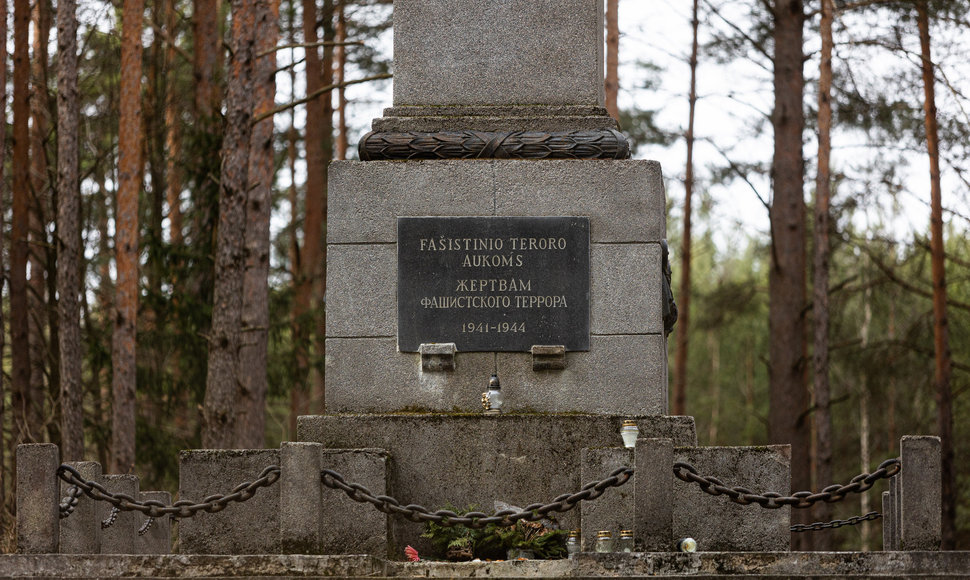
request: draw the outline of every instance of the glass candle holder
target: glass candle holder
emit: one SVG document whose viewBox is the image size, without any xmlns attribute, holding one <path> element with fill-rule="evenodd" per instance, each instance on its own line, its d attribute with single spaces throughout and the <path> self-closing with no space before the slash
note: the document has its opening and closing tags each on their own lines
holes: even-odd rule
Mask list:
<svg viewBox="0 0 970 580">
<path fill-rule="evenodd" d="M 634 534 L 632 530 L 621 530 L 620 533 L 619 538 L 616 543 L 616 551 L 619 552 L 629 553 L 634 551 Z"/>
<path fill-rule="evenodd" d="M 612 552 L 614 543 L 611 532 L 607 530 L 598 531 L 595 546 L 595 551 L 598 553 L 605 553 Z"/>
<path fill-rule="evenodd" d="M 635 448 L 636 440 L 639 434 L 639 430 L 634 420 L 624 420 L 620 432 L 625 448 Z"/>
<path fill-rule="evenodd" d="M 566 542 L 566 546 L 567 554 L 571 556 L 581 551 L 580 540 L 580 536 L 579 531 L 575 530 L 571 530 L 568 534 Z"/>
<path fill-rule="evenodd" d="M 677 550 L 681 552 L 690 553 L 696 552 L 697 547 L 697 543 L 694 539 L 689 537 L 681 538 L 677 543 Z"/>
</svg>

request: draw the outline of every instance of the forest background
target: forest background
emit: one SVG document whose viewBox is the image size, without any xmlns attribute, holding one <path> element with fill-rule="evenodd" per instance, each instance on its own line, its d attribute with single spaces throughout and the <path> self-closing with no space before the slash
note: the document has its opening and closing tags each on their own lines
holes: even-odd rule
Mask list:
<svg viewBox="0 0 970 580">
<path fill-rule="evenodd" d="M 4 115 L 0 185 L 0 355 L 0 537 L 4 553 L 13 550 L 15 444 L 28 441 L 57 442 L 64 460 L 97 459 L 109 472 L 136 472 L 150 488 L 176 490 L 178 450 L 201 447 L 273 447 L 294 436 L 296 415 L 324 412 L 326 169 L 330 160 L 356 157 L 354 143 L 387 98 L 392 71 L 389 0 L 141 0 L 104 2 L 4 0 L 0 3 L 0 85 Z M 668 227 L 681 319 L 670 340 L 672 412 L 696 417 L 700 444 L 745 445 L 793 443 L 793 487 L 806 490 L 844 481 L 896 455 L 902 434 L 939 434 L 944 440 L 944 546 L 970 549 L 968 447 L 970 369 L 970 249 L 968 69 L 970 1 L 962 0 L 668 0 L 663 10 L 689 32 L 675 42 L 660 35 L 645 39 L 630 15 L 645 11 L 638 0 L 607 0 L 607 105 L 642 156 L 663 161 L 668 195 Z M 880 549 L 879 525 L 870 524 L 795 536 L 795 548 Z M 880 508 L 874 493 L 792 517 L 797 521 L 840 519 Z"/>
</svg>

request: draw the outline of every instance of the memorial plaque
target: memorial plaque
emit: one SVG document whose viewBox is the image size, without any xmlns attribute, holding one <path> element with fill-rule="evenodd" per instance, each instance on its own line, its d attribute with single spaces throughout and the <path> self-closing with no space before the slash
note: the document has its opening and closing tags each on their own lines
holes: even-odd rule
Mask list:
<svg viewBox="0 0 970 580">
<path fill-rule="evenodd" d="M 590 299 L 589 217 L 400 217 L 398 221 L 398 349 L 403 352 L 416 352 L 422 343 L 455 342 L 458 351 L 527 351 L 534 345 L 564 345 L 567 350 L 589 350 Z"/>
</svg>

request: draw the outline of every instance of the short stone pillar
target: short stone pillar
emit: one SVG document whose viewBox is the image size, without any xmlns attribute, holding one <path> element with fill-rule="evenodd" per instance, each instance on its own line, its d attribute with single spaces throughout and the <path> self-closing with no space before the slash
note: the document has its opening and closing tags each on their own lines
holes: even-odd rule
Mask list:
<svg viewBox="0 0 970 580">
<path fill-rule="evenodd" d="M 281 474 L 279 483 L 280 489 L 280 548 L 282 553 L 305 554 L 319 554 L 320 547 L 321 517 L 321 497 L 320 460 L 323 445 L 318 443 L 282 442 L 280 450 L 280 460 Z"/>
<path fill-rule="evenodd" d="M 939 437 L 927 436 L 903 436 L 901 442 L 901 472 L 896 476 L 899 480 L 899 508 L 898 549 L 908 551 L 940 550 L 942 537 L 942 478 L 941 443 Z"/>
<path fill-rule="evenodd" d="M 98 505 L 98 518 L 102 523 L 101 554 L 135 554 L 135 540 L 137 527 L 141 525 L 141 518 L 136 525 L 136 512 L 130 511 L 121 511 L 113 512 L 113 504 L 102 500 Z M 138 499 L 139 491 L 139 481 L 136 476 L 127 474 L 102 475 L 100 483 L 111 493 L 127 495 L 134 499 Z"/>
<path fill-rule="evenodd" d="M 171 537 L 171 518 L 167 515 L 150 519 L 139 512 L 135 512 L 135 522 L 137 526 L 137 532 L 134 543 L 134 554 L 167 554 L 171 553 L 172 542 Z M 143 502 L 150 501 L 156 501 L 169 506 L 172 502 L 171 493 L 166 491 L 143 491 L 138 494 L 139 500 Z"/>
<path fill-rule="evenodd" d="M 102 531 L 99 515 L 101 502 L 95 500 L 82 493 L 78 498 L 78 502 L 73 512 L 68 517 L 61 520 L 60 525 L 60 553 L 71 554 L 100 554 Z M 98 481 L 102 475 L 102 466 L 97 462 L 73 462 L 68 464 L 79 472 L 84 479 L 91 481 Z M 66 497 L 71 484 L 61 481 L 61 496 Z"/>
<path fill-rule="evenodd" d="M 59 462 L 59 450 L 55 444 L 21 444 L 16 449 L 16 465 L 17 551 L 21 553 L 34 554 L 57 553 L 59 545 L 59 487 L 56 472 Z"/>
<path fill-rule="evenodd" d="M 674 538 L 672 530 L 673 512 L 673 490 L 674 478 L 672 474 L 673 458 L 673 441 L 669 439 L 651 439 L 639 438 L 636 443 L 635 464 L 636 474 L 634 483 L 635 487 L 635 534 L 637 549 L 644 551 L 672 551 Z"/>
<path fill-rule="evenodd" d="M 621 530 L 635 530 L 634 487 L 632 480 L 625 485 L 610 489 L 595 501 L 581 502 L 581 538 L 583 551 L 593 551 L 598 531 L 605 530 L 610 531 L 614 539 L 618 539 Z M 602 479 L 617 469 L 633 465 L 633 449 L 620 448 L 583 448 L 581 454 L 581 482 L 586 483 Z"/>
</svg>

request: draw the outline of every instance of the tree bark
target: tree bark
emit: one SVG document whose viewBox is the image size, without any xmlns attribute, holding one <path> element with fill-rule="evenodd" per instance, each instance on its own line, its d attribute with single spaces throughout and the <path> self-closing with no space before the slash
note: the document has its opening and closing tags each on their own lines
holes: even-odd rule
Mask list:
<svg viewBox="0 0 970 580">
<path fill-rule="evenodd" d="M 346 22 L 345 5 L 348 0 L 339 0 L 336 8 L 337 14 L 337 21 L 335 37 L 336 45 L 334 50 L 335 72 L 334 83 L 341 85 L 337 90 L 337 135 L 335 153 L 335 159 L 342 160 L 347 159 L 348 143 L 348 130 L 346 120 L 346 109 L 347 101 L 345 92 L 347 88 L 341 84 L 345 81 L 347 48 L 345 44 L 346 38 Z"/>
<path fill-rule="evenodd" d="M 813 321 L 814 333 L 813 368 L 816 444 L 816 487 L 821 488 L 832 484 L 832 425 L 830 407 L 829 361 L 829 299 L 828 295 L 830 242 L 829 244 L 831 181 L 830 170 L 832 107 L 831 103 L 834 0 L 822 0 L 820 32 L 821 44 L 818 108 L 818 161 L 814 218 L 814 242 Z M 831 503 L 820 502 L 814 505 L 813 520 L 826 522 L 831 521 L 833 513 Z M 828 551 L 832 549 L 832 534 L 817 534 L 815 547 L 820 550 Z"/>
<path fill-rule="evenodd" d="M 940 179 L 939 144 L 935 95 L 935 75 L 931 52 L 931 43 L 927 0 L 917 0 L 917 16 L 921 48 L 925 122 L 930 170 L 931 200 L 931 253 L 933 292 L 935 370 L 936 397 L 938 416 L 938 431 L 941 439 L 943 518 L 943 549 L 953 549 L 955 545 L 955 521 L 956 517 L 953 433 L 953 400 L 951 388 L 952 363 L 949 341 L 949 330 L 946 306 L 947 296 L 945 273 L 941 183 Z"/>
<path fill-rule="evenodd" d="M 7 40 L 8 3 L 4 0 L 0 5 L 0 38 L 5 39 L 0 44 L 0 110 L 4 111 L 4 116 L 6 120 L 7 100 Z M 5 373 L 0 372 L 0 478 L 6 479 L 6 446 L 2 444 L 2 435 L 6 430 L 6 413 L 7 386 L 5 380 Z M 0 272 L 6 272 L 4 261 L 4 240 L 6 207 L 5 203 L 6 196 L 5 163 L 0 163 Z M 6 344 L 6 322 L 4 318 L 4 310 L 0 303 L 0 360 L 4 360 Z M 0 133 L 0 152 L 6 155 L 6 139 L 7 131 L 3 129 Z M 5 509 L 6 503 L 6 485 L 0 485 L 0 509 Z M 0 298 L 4 293 L 5 276 L 0 275 Z"/>
<path fill-rule="evenodd" d="M 142 123 L 141 104 L 142 50 L 141 38 L 144 9 L 144 0 L 131 0 L 124 3 L 123 13 L 119 135 L 119 186 L 117 194 L 116 237 L 116 272 L 114 329 L 112 340 L 112 473 L 128 473 L 135 464 L 136 331 L 138 300 L 139 197 L 142 184 Z"/>
<path fill-rule="evenodd" d="M 59 331 L 61 427 L 61 456 L 63 461 L 78 461 L 83 459 L 84 449 L 83 415 L 82 410 L 83 391 L 81 362 L 83 354 L 81 345 L 78 297 L 80 290 L 79 276 L 81 267 L 80 242 L 80 197 L 78 168 L 79 104 L 77 66 L 77 38 L 76 0 L 60 0 L 57 12 L 58 74 L 58 126 L 57 130 L 58 148 L 58 214 L 57 218 L 58 258 Z"/>
<path fill-rule="evenodd" d="M 680 264 L 680 287 L 678 297 L 677 349 L 675 359 L 674 400 L 674 415 L 686 415 L 686 394 L 689 348 L 690 298 L 691 272 L 691 239 L 692 197 L 694 182 L 693 153 L 694 137 L 694 122 L 697 97 L 696 86 L 697 61 L 699 44 L 698 39 L 698 0 L 694 0 L 692 12 L 692 45 L 690 61 L 691 76 L 689 98 L 689 114 L 686 141 L 687 156 L 684 182 L 685 192 Z"/>
<path fill-rule="evenodd" d="M 804 120 L 802 105 L 804 87 L 803 64 L 803 31 L 804 17 L 802 0 L 777 0 L 774 4 L 774 108 L 772 119 L 774 134 L 774 150 L 772 172 L 774 199 L 771 207 L 772 261 L 769 277 L 769 330 L 770 334 L 769 397 L 769 438 L 772 443 L 790 444 L 792 448 L 791 471 L 793 489 L 810 488 L 810 444 L 809 401 L 805 375 L 807 352 L 805 311 L 806 301 L 806 213 L 803 192 L 804 173 L 802 147 Z M 809 549 L 811 540 L 808 534 L 793 534 L 793 550 Z M 793 522 L 807 523 L 809 514 L 797 509 L 792 515 Z"/>
<path fill-rule="evenodd" d="M 47 147 L 50 119 L 50 112 L 48 108 L 47 65 L 50 28 L 50 8 L 46 0 L 36 0 L 33 4 L 32 17 L 34 29 L 33 40 L 33 54 L 31 60 L 31 90 L 30 105 L 32 121 L 30 129 L 30 179 L 32 195 L 29 211 L 29 233 L 28 264 L 30 272 L 28 280 L 28 298 L 30 365 L 30 380 L 31 404 L 28 408 L 28 420 L 39 432 L 50 424 L 45 417 L 46 384 L 45 379 L 45 370 L 48 360 L 49 351 L 46 339 L 49 319 L 46 301 L 48 297 L 46 282 L 48 262 L 45 249 L 48 245 L 47 233 L 51 201 L 51 183 L 48 172 Z"/>
<path fill-rule="evenodd" d="M 313 353 L 309 345 L 316 345 L 313 318 L 318 296 L 322 296 L 322 290 L 325 285 L 325 242 L 323 234 L 327 203 L 327 172 L 333 149 L 332 137 L 333 121 L 332 95 L 328 93 L 306 104 L 306 134 L 305 141 L 307 165 L 305 192 L 304 243 L 299 255 L 299 279 L 296 287 L 294 306 L 294 332 L 297 350 L 298 379 L 291 392 L 291 411 L 290 424 L 291 432 L 295 432 L 296 416 L 309 412 L 311 385 L 314 378 L 311 367 Z M 306 48 L 307 94 L 312 94 L 322 87 L 332 84 L 332 47 L 324 46 L 322 60 L 316 47 Z M 319 39 L 317 32 L 318 11 L 314 0 L 303 0 L 304 43 L 315 44 Z M 325 0 L 322 20 L 324 24 L 324 40 L 329 40 L 327 30 L 333 30 L 332 24 L 325 24 L 333 18 L 333 0 Z"/>
<path fill-rule="evenodd" d="M 31 399 L 30 386 L 31 363 L 28 338 L 29 330 L 27 274 L 30 188 L 29 179 L 29 118 L 30 112 L 29 97 L 29 47 L 30 5 L 29 0 L 15 0 L 13 28 L 14 42 L 13 79 L 12 186 L 10 301 L 12 366 L 11 389 L 13 413 L 14 443 L 19 444 L 39 441 L 36 437 L 39 426 L 29 423 L 30 409 L 34 403 Z"/>
<path fill-rule="evenodd" d="M 193 0 L 194 50 L 195 106 L 197 118 L 206 122 L 212 122 L 217 114 L 220 106 L 220 97 L 215 77 L 220 58 L 222 41 L 219 32 L 219 0 Z"/>
<path fill-rule="evenodd" d="M 249 196 L 247 202 L 247 226 L 245 232 L 246 257 L 243 286 L 242 341 L 240 356 L 240 371 L 241 391 L 239 399 L 238 442 L 245 448 L 263 448 L 265 440 L 269 312 L 269 291 L 270 217 L 272 205 L 272 186 L 274 177 L 273 116 L 254 124 L 249 159 Z M 256 59 L 254 71 L 255 114 L 259 114 L 273 109 L 275 105 L 276 85 L 275 81 L 276 53 L 271 50 L 278 42 L 279 0 L 257 0 L 257 38 L 255 50 L 263 56 Z"/>
<path fill-rule="evenodd" d="M 232 13 L 230 74 L 227 85 L 226 112 L 226 129 L 221 156 L 221 173 L 213 311 L 210 335 L 202 439 L 205 448 L 231 448 L 239 446 L 236 440 L 236 401 L 240 392 L 239 366 L 241 342 L 243 299 L 243 282 L 245 267 L 246 209 L 253 110 L 253 65 L 256 21 L 255 14 L 255 0 L 233 0 L 231 4 Z"/>
<path fill-rule="evenodd" d="M 606 67 L 605 90 L 605 106 L 610 115 L 615 119 L 619 119 L 619 113 L 617 103 L 618 90 L 619 86 L 618 79 L 618 56 L 619 42 L 618 9 L 619 0 L 607 0 L 606 7 Z"/>
<path fill-rule="evenodd" d="M 175 79 L 176 48 L 174 42 L 169 42 L 166 47 L 165 55 L 167 88 L 165 97 L 166 159 L 165 175 L 166 191 L 166 202 L 168 206 L 169 228 L 169 241 L 174 248 L 182 245 L 183 217 L 181 207 L 182 176 L 179 161 L 181 154 L 181 138 L 179 114 L 180 108 L 179 96 L 174 89 Z M 167 30 L 174 31 L 176 26 L 175 0 L 163 0 L 164 24 Z"/>
</svg>

